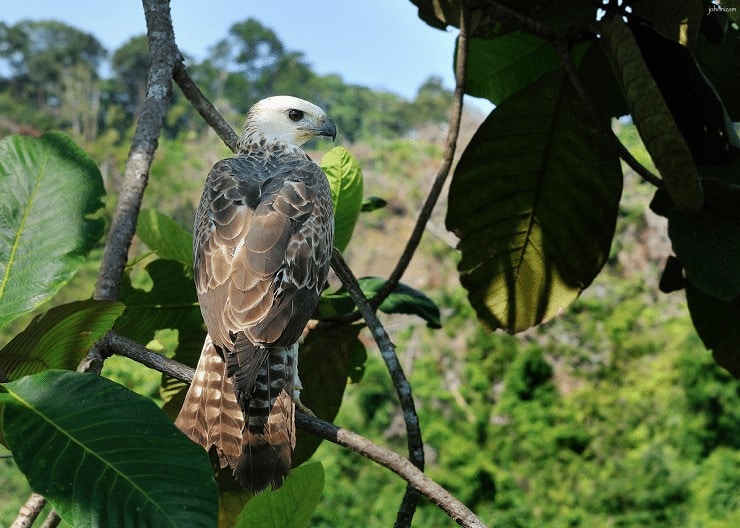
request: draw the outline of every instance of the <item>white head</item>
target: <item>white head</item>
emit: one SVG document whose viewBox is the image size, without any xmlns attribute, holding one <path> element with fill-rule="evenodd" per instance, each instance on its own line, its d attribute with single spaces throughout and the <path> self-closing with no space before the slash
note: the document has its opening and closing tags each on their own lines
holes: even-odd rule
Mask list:
<svg viewBox="0 0 740 528">
<path fill-rule="evenodd" d="M 239 141 L 240 146 L 265 138 L 268 143 L 281 142 L 291 145 L 298 146 L 316 136 L 336 137 L 336 127 L 321 108 L 307 101 L 292 96 L 273 96 L 259 101 L 252 106 L 247 115 L 243 134 Z"/>
</svg>

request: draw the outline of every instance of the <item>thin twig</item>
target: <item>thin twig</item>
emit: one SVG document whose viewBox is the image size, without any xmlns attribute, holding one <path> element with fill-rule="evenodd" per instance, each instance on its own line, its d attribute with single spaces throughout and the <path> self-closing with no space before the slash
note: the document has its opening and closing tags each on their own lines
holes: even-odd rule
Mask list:
<svg viewBox="0 0 740 528">
<path fill-rule="evenodd" d="M 388 296 L 398 285 L 417 249 L 424 233 L 425 229 L 451 170 L 456 150 L 461 125 L 467 66 L 468 35 L 468 14 L 464 6 L 461 10 L 455 73 L 456 84 L 454 92 L 450 121 L 444 151 L 442 164 L 436 175 L 432 186 L 422 207 L 411 235 L 395 267 L 382 287 L 370 302 L 373 309 L 377 309 Z"/>
<path fill-rule="evenodd" d="M 411 388 L 396 355 L 395 348 L 388 335 L 361 289 L 359 284 L 338 250 L 334 249 L 332 257 L 332 267 L 338 277 L 347 289 L 350 296 L 358 308 L 379 348 L 388 370 L 399 399 L 406 428 L 409 459 L 420 471 L 424 469 L 424 454 L 422 437 Z M 401 503 L 395 525 L 397 527 L 410 525 L 418 500 L 418 494 L 410 484 Z"/>
<path fill-rule="evenodd" d="M 168 0 L 143 0 L 150 54 L 146 98 L 141 108 L 126 166 L 123 185 L 119 195 L 105 247 L 94 295 L 94 299 L 107 299 L 114 300 L 118 298 L 120 282 L 127 260 L 129 248 L 134 235 L 144 190 L 148 182 L 149 172 L 168 107 L 175 64 L 180 61 L 180 54 L 175 44 Z"/>
<path fill-rule="evenodd" d="M 389 449 L 379 446 L 370 440 L 350 431 L 338 427 L 314 416 L 298 411 L 296 415 L 296 425 L 299 429 L 352 450 L 396 473 L 408 482 L 411 486 L 438 506 L 460 525 L 473 528 L 484 528 L 482 521 L 467 507 L 438 484 L 425 475 L 407 459 Z M 107 353 L 126 356 L 153 369 L 190 384 L 194 375 L 194 369 L 151 351 L 135 342 L 117 335 L 110 331 L 101 342 L 108 347 Z"/>
<path fill-rule="evenodd" d="M 33 524 L 46 504 L 46 500 L 43 496 L 33 492 L 31 495 L 21 507 L 18 514 L 9 528 L 30 528 Z"/>
<path fill-rule="evenodd" d="M 54 508 L 49 514 L 40 527 L 41 528 L 56 528 L 61 523 L 61 518 Z"/>
<path fill-rule="evenodd" d="M 203 94 L 187 72 L 183 63 L 177 62 L 174 72 L 174 80 L 180 88 L 182 92 L 204 119 L 232 151 L 236 150 L 238 136 L 220 114 L 217 110 Z"/>
</svg>

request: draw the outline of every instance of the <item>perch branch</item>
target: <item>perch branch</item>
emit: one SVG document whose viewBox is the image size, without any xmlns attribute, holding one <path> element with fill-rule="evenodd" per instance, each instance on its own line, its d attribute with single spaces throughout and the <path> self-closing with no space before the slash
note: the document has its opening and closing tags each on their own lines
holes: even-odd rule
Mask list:
<svg viewBox="0 0 740 528">
<path fill-rule="evenodd" d="M 15 519 L 10 528 L 30 528 L 33 524 L 46 504 L 46 500 L 43 496 L 33 492 L 31 495 L 21 507 L 18 514 Z"/>
<path fill-rule="evenodd" d="M 61 522 L 61 518 L 54 508 L 49 514 L 40 527 L 41 528 L 56 528 Z"/>
<path fill-rule="evenodd" d="M 467 507 L 405 458 L 357 434 L 305 413 L 298 411 L 296 415 L 296 426 L 302 430 L 352 450 L 369 459 L 393 471 L 405 480 L 416 490 L 437 505 L 461 526 L 473 528 L 486 528 L 481 520 Z M 100 343 L 107 348 L 106 353 L 122 355 L 163 373 L 190 384 L 194 375 L 194 369 L 149 350 L 137 343 L 118 335 L 110 331 Z"/>
<path fill-rule="evenodd" d="M 424 465 L 424 453 L 421 432 L 410 385 L 398 360 L 394 346 L 372 307 L 362 291 L 357 280 L 338 250 L 334 249 L 332 257 L 332 267 L 338 277 L 345 286 L 369 328 L 385 362 L 400 402 L 406 428 L 409 459 L 418 469 L 423 471 Z M 398 513 L 395 527 L 410 526 L 418 499 L 418 494 L 413 486 L 409 483 Z"/>
<path fill-rule="evenodd" d="M 172 76 L 175 64 L 181 60 L 174 38 L 168 0 L 143 0 L 150 54 L 146 98 L 141 108 L 126 166 L 123 185 L 118 198 L 106 244 L 95 289 L 94 299 L 118 299 L 121 278 L 127 261 L 129 248 L 134 235 L 144 190 L 148 182 L 149 172 L 165 117 L 171 91 Z"/>
<path fill-rule="evenodd" d="M 214 129 L 218 135 L 231 150 L 235 151 L 238 138 L 237 134 L 233 130 L 216 109 L 204 95 L 189 75 L 182 62 L 178 62 L 174 71 L 174 79 L 181 90 L 186 97 L 200 114 L 209 126 Z"/>
</svg>

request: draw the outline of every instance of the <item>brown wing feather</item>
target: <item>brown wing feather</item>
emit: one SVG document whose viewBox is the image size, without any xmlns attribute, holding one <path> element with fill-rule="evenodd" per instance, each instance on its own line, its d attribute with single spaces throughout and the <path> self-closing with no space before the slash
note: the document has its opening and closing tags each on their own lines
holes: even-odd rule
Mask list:
<svg viewBox="0 0 740 528">
<path fill-rule="evenodd" d="M 297 340 L 316 305 L 327 276 L 333 236 L 333 222 L 328 184 L 321 170 L 305 155 L 298 157 L 295 150 L 288 157 L 275 152 L 262 156 L 254 153 L 221 161 L 211 170 L 196 218 L 195 269 L 196 284 L 206 324 L 216 345 L 231 350 L 236 332 L 244 332 L 253 344 L 271 347 L 289 346 Z"/>
</svg>

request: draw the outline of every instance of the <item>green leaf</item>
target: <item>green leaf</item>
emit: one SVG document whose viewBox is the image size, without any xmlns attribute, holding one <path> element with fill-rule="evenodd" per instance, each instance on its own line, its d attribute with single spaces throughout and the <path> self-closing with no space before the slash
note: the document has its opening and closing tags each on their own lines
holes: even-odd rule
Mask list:
<svg viewBox="0 0 740 528">
<path fill-rule="evenodd" d="M 578 66 L 578 73 L 583 87 L 591 97 L 591 101 L 595 104 L 604 117 L 619 117 L 630 113 L 611 66 L 601 45 L 590 45 Z"/>
<path fill-rule="evenodd" d="M 49 369 L 65 369 L 74 370 L 93 344 L 111 329 L 117 317 L 121 315 L 125 307 L 122 303 L 111 301 L 87 300 L 61 305 L 35 317 L 26 329 L 12 339 L 0 352 L 0 369 L 12 380 Z"/>
<path fill-rule="evenodd" d="M 622 185 L 620 164 L 608 141 L 586 113 L 581 102 L 561 73 L 553 73 L 509 98 L 494 110 L 478 130 L 460 159 L 451 183 L 446 224 L 460 239 L 459 248 L 462 254 L 458 267 L 461 281 L 479 318 L 490 327 L 519 332 L 554 317 L 574 301 L 582 290 L 590 284 L 606 261 L 614 231 Z"/>
<path fill-rule="evenodd" d="M 181 227 L 177 222 L 153 209 L 143 209 L 140 213 L 137 224 L 136 234 L 149 248 L 157 253 L 160 258 L 178 261 L 192 269 L 193 263 L 193 239 L 192 234 Z"/>
<path fill-rule="evenodd" d="M 430 298 L 420 291 L 401 283 L 390 294 L 378 308 L 385 313 L 400 313 L 417 315 L 426 321 L 429 328 L 441 328 L 441 318 L 439 308 Z M 324 292 L 319 303 L 319 315 L 323 318 L 348 313 L 354 310 L 355 306 L 346 288 L 342 286 L 333 293 Z M 385 283 L 385 279 L 374 277 L 363 277 L 358 279 L 361 289 L 367 298 L 372 298 L 378 293 Z"/>
<path fill-rule="evenodd" d="M 386 207 L 388 201 L 376 196 L 372 196 L 365 199 L 362 203 L 361 212 L 370 212 Z"/>
<path fill-rule="evenodd" d="M 217 492 L 207 454 L 178 431 L 153 402 L 99 376 L 65 371 L 46 371 L 0 386 L 4 402 L 3 429 L 18 466 L 25 475 L 34 491 L 45 496 L 65 521 L 76 527 L 181 527 L 215 527 L 217 512 Z"/>
<path fill-rule="evenodd" d="M 321 167 L 327 176 L 331 189 L 334 208 L 335 232 L 334 244 L 340 251 L 344 250 L 349 242 L 362 206 L 363 186 L 363 179 L 361 167 L 355 158 L 344 147 L 335 147 L 325 154 L 321 161 Z"/>
<path fill-rule="evenodd" d="M 324 474 L 323 467 L 320 462 L 313 462 L 294 469 L 279 489 L 272 492 L 266 492 L 256 496 L 249 501 L 237 520 L 236 528 L 305 528 L 308 524 L 312 515 L 322 496 L 324 485 Z"/>
<path fill-rule="evenodd" d="M 172 260 L 158 259 L 149 263 L 145 268 L 154 283 L 149 292 L 131 286 L 128 276 L 124 276 L 121 288 L 120 298 L 126 305 L 126 310 L 116 322 L 115 328 L 120 334 L 140 343 L 148 343 L 154 338 L 157 331 L 165 328 L 178 330 L 178 344 L 173 359 L 193 367 L 197 364 L 206 333 L 200 310 L 192 277 L 188 276 L 182 263 Z M 174 418 L 182 404 L 187 387 L 185 383 L 163 375 L 161 394 L 165 403 L 165 411 Z"/>
<path fill-rule="evenodd" d="M 631 31 L 620 18 L 615 16 L 602 24 L 603 31 L 616 74 L 619 79 L 633 119 L 647 149 L 663 179 L 665 186 L 679 210 L 686 214 L 692 214 L 701 210 L 703 203 L 703 195 L 698 173 L 693 161 L 688 145 L 679 130 L 673 117 L 644 60 L 634 36 Z"/>
<path fill-rule="evenodd" d="M 735 378 L 740 378 L 740 324 L 740 298 L 727 302 L 712 296 L 698 288 L 690 281 L 686 281 L 686 295 L 688 308 L 695 327 L 706 348 L 712 351 L 715 362 L 730 372 Z"/>
<path fill-rule="evenodd" d="M 690 217 L 682 214 L 673 206 L 668 213 L 668 232 L 674 251 L 681 262 L 689 279 L 695 287 L 720 300 L 728 302 L 740 296 L 740 187 L 716 180 L 705 180 L 707 201 L 704 209 L 699 213 Z"/>
<path fill-rule="evenodd" d="M 469 39 L 467 73 L 465 83 L 465 92 L 473 96 L 487 98 L 497 106 L 508 97 L 536 81 L 546 74 L 562 68 L 562 61 L 552 44 L 543 39 L 521 31 L 515 31 L 493 39 L 483 39 L 477 38 Z M 575 59 L 578 63 L 589 45 L 578 45 L 574 51 Z"/>
<path fill-rule="evenodd" d="M 101 199 L 105 193 L 100 173 L 94 162 L 67 136 L 54 131 L 39 138 L 11 135 L 0 141 L 0 327 L 34 309 L 49 299 L 71 279 L 102 235 L 104 224 L 103 219 L 90 217 L 102 207 Z"/>
<path fill-rule="evenodd" d="M 700 32 L 696 54 L 696 58 L 701 67 L 720 97 L 732 121 L 740 121 L 740 74 L 740 68 L 737 67 L 740 54 L 740 29 L 728 24 L 718 39 L 713 41 Z"/>
<path fill-rule="evenodd" d="M 362 375 L 366 353 L 365 347 L 357 337 L 363 325 L 352 324 L 328 328 L 316 328 L 311 330 L 304 341 L 299 347 L 299 374 L 303 387 L 300 400 L 317 416 L 331 423 L 338 413 L 348 379 L 356 382 Z M 321 443 L 321 439 L 298 430 L 296 446 L 293 457 L 293 465 L 298 465 L 310 458 Z"/>
</svg>

